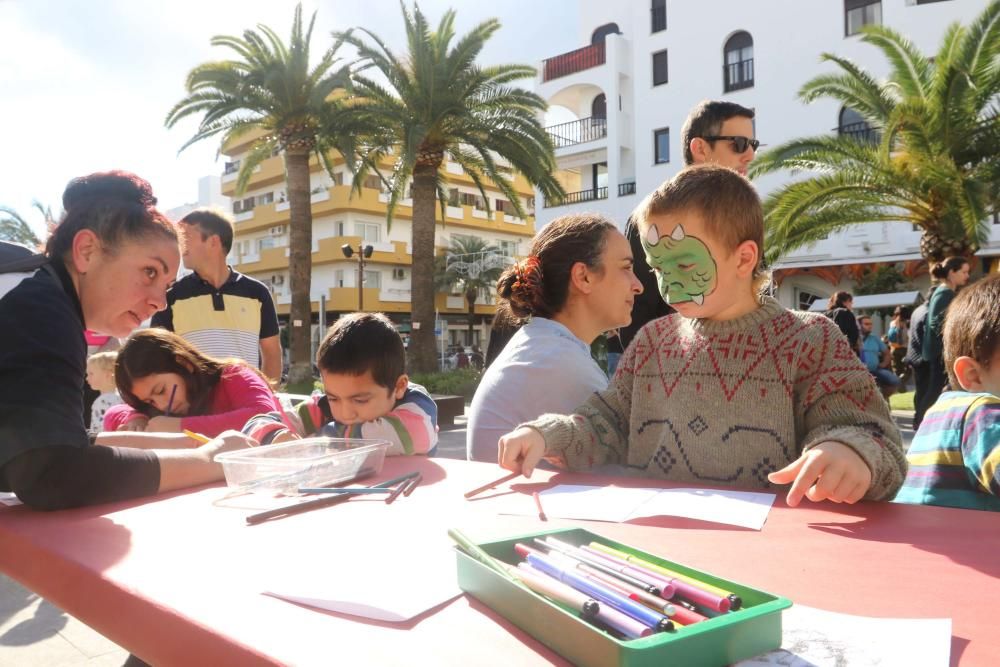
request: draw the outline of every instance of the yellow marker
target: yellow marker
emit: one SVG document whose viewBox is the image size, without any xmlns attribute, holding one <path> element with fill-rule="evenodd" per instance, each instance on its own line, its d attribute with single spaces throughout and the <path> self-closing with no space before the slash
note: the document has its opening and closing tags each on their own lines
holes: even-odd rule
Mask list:
<svg viewBox="0 0 1000 667">
<path fill-rule="evenodd" d="M 185 429 L 184 428 L 183 433 L 190 438 L 195 440 L 201 443 L 206 443 L 211 441 L 211 438 L 201 434 Z"/>
</svg>

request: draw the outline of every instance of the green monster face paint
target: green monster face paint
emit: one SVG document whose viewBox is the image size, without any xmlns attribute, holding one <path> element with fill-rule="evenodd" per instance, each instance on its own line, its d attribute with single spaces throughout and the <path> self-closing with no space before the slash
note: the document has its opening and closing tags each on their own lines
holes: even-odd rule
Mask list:
<svg viewBox="0 0 1000 667">
<path fill-rule="evenodd" d="M 713 292 L 717 284 L 717 265 L 708 247 L 698 238 L 686 235 L 681 225 L 677 225 L 669 236 L 661 236 L 655 224 L 650 226 L 643 240 L 643 244 L 649 265 L 655 269 L 660 293 L 669 304 L 673 305 L 686 302 L 692 302 L 699 306 L 703 304 L 705 297 Z"/>
</svg>

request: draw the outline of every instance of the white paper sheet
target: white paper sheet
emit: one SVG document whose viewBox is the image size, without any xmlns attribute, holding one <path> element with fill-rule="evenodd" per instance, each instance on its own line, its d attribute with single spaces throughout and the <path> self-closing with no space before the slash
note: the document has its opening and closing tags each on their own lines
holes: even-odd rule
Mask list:
<svg viewBox="0 0 1000 667">
<path fill-rule="evenodd" d="M 863 617 L 833 612 L 797 605 L 782 612 L 783 637 L 782 648 L 751 659 L 736 663 L 736 667 L 823 667 L 829 665 L 849 665 L 853 667 L 887 667 L 901 665 L 919 665 L 923 667 L 948 666 L 950 659 L 952 619 L 908 619 Z"/>
<path fill-rule="evenodd" d="M 14 493 L 4 492 L 0 492 L 0 504 L 11 506 L 23 504 L 19 500 Z"/>
<path fill-rule="evenodd" d="M 547 517 L 618 522 L 639 518 L 665 515 L 683 517 L 750 528 L 760 530 L 764 524 L 775 498 L 775 494 L 726 490 L 683 488 L 676 489 L 632 488 L 608 486 L 559 485 L 539 493 L 542 507 Z M 501 510 L 504 514 L 535 515 L 539 511 L 531 498 L 525 495 L 524 500 Z"/>
</svg>

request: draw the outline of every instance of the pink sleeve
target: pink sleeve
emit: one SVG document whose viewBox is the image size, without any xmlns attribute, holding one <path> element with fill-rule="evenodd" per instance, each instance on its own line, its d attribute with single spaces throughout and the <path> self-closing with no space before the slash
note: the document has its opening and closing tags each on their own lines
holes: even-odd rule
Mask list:
<svg viewBox="0 0 1000 667">
<path fill-rule="evenodd" d="M 108 409 L 104 415 L 102 431 L 115 431 L 132 418 L 141 414 L 133 408 L 125 403 L 121 403 L 113 406 Z"/>
<path fill-rule="evenodd" d="M 275 411 L 279 409 L 277 400 L 269 386 L 254 370 L 242 365 L 234 365 L 226 369 L 214 391 L 208 415 L 182 417 L 181 427 L 210 437 L 218 435 L 228 429 L 241 430 L 251 417 L 260 414 Z"/>
</svg>

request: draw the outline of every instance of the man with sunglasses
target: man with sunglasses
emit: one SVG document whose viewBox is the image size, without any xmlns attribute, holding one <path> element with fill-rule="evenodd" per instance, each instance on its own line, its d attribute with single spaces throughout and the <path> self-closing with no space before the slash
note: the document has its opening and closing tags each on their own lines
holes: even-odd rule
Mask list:
<svg viewBox="0 0 1000 667">
<path fill-rule="evenodd" d="M 704 163 L 719 164 L 746 176 L 749 164 L 755 157 L 759 142 L 754 136 L 753 110 L 728 101 L 705 100 L 692 109 L 684 124 L 681 135 L 685 167 Z M 608 366 L 609 376 L 613 375 L 618 360 L 636 332 L 651 320 L 673 312 L 661 297 L 655 279 L 649 266 L 635 226 L 630 218 L 624 234 L 631 244 L 634 260 L 633 269 L 645 290 L 634 299 L 631 323 L 608 340 Z"/>
</svg>

